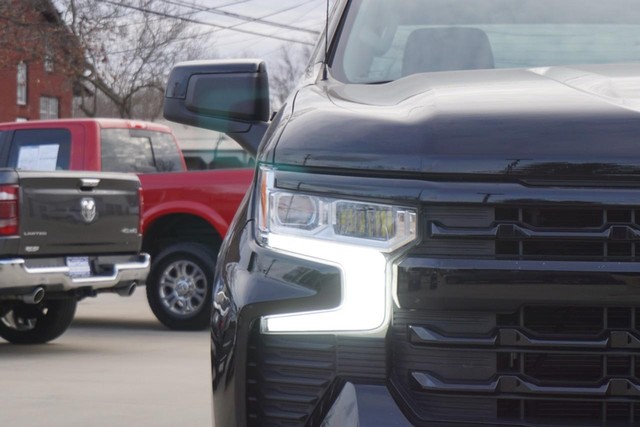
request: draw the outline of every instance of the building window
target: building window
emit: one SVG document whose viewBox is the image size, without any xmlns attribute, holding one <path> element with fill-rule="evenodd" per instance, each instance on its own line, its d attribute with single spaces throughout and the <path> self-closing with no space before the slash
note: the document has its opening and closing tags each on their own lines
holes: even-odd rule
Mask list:
<svg viewBox="0 0 640 427">
<path fill-rule="evenodd" d="M 59 102 L 57 98 L 53 97 L 48 97 L 44 96 L 40 98 L 40 120 L 53 119 L 59 119 Z"/>
<path fill-rule="evenodd" d="M 19 62 L 17 69 L 17 105 L 23 106 L 27 104 L 27 66 L 24 62 Z"/>
<path fill-rule="evenodd" d="M 54 57 L 53 52 L 51 46 L 47 45 L 45 49 L 44 62 L 44 68 L 45 72 L 50 73 L 54 72 Z"/>
</svg>

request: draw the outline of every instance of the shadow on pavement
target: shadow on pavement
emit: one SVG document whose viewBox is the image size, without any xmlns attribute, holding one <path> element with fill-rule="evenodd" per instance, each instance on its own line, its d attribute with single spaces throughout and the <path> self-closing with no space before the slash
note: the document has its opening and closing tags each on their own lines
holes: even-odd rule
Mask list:
<svg viewBox="0 0 640 427">
<path fill-rule="evenodd" d="M 90 329 L 116 329 L 134 331 L 169 331 L 159 321 L 152 319 L 129 319 L 103 318 L 99 318 L 75 318 L 70 328 L 73 329 L 85 328 Z"/>
<path fill-rule="evenodd" d="M 49 358 L 53 356 L 66 356 L 74 354 L 104 353 L 101 349 L 88 345 L 69 344 L 64 342 L 59 342 L 55 341 L 44 344 L 34 345 L 18 345 L 10 343 L 0 339 L 0 357 L 9 356 L 17 356 L 33 358 Z"/>
</svg>

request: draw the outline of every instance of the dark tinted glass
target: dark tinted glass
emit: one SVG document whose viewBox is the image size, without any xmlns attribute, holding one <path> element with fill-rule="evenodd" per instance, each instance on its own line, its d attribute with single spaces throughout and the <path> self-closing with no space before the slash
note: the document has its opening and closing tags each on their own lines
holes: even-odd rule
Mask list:
<svg viewBox="0 0 640 427">
<path fill-rule="evenodd" d="M 8 166 L 26 170 L 39 170 L 43 171 L 54 170 L 68 170 L 70 165 L 71 143 L 71 135 L 69 131 L 65 129 L 33 129 L 31 130 L 16 130 L 14 136 L 10 150 Z"/>
<path fill-rule="evenodd" d="M 134 129 L 102 129 L 101 134 L 102 171 L 129 172 L 141 173 L 183 171 L 180 152 L 171 135 L 165 133 Z"/>
</svg>

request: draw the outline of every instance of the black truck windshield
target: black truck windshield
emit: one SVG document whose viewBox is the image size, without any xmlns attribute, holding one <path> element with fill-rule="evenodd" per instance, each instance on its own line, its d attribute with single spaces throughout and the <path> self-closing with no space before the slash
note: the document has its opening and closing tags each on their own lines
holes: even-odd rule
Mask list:
<svg viewBox="0 0 640 427">
<path fill-rule="evenodd" d="M 640 0 L 405 0 L 398 2 L 383 0 L 352 0 L 332 64 L 332 72 L 340 81 L 356 83 L 371 83 L 391 81 L 414 73 L 499 68 L 528 68 L 582 64 L 599 64 L 640 62 Z"/>
</svg>

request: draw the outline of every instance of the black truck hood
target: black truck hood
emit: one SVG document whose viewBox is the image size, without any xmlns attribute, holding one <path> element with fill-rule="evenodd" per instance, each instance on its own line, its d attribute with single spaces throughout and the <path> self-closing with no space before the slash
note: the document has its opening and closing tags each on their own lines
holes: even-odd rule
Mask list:
<svg viewBox="0 0 640 427">
<path fill-rule="evenodd" d="M 640 63 L 563 68 L 466 71 L 415 75 L 389 83 L 374 85 L 354 85 L 332 82 L 322 86 L 307 86 L 298 93 L 294 111 L 277 144 L 273 159 L 277 164 L 358 171 L 366 173 L 444 175 L 464 180 L 464 174 L 520 177 L 590 179 L 612 178 L 640 179 Z"/>
</svg>

